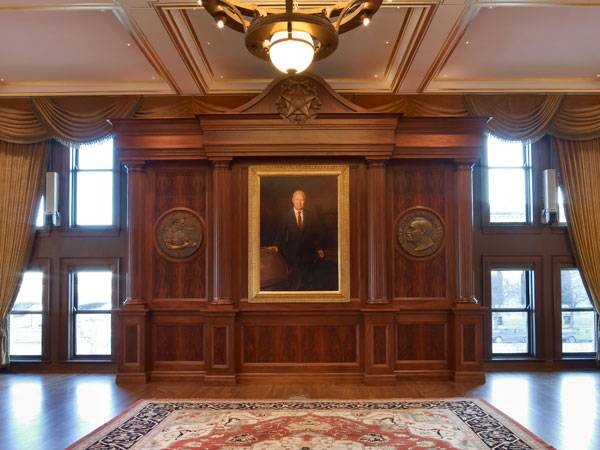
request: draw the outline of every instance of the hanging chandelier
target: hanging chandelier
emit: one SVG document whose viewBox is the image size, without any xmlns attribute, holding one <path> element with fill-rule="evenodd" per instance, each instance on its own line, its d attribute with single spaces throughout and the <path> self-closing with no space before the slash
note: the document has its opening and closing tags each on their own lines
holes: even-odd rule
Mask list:
<svg viewBox="0 0 600 450">
<path fill-rule="evenodd" d="M 383 0 L 350 0 L 346 2 L 339 2 L 326 7 L 299 10 L 292 0 L 286 0 L 285 9 L 280 8 L 262 7 L 252 4 L 234 0 L 197 0 L 215 19 L 218 28 L 222 29 L 226 26 L 232 29 L 245 34 L 245 45 L 252 54 L 264 60 L 270 60 L 277 69 L 285 73 L 300 73 L 309 67 L 313 61 L 322 59 L 334 52 L 338 44 L 338 35 L 353 29 L 361 25 L 368 26 L 372 17 L 379 8 Z"/>
</svg>

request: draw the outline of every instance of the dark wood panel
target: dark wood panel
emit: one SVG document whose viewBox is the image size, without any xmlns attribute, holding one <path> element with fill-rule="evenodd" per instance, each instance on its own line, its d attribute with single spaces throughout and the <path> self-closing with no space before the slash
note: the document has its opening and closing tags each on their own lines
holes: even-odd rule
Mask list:
<svg viewBox="0 0 600 450">
<path fill-rule="evenodd" d="M 452 217 L 448 207 L 448 196 L 452 200 L 453 189 L 450 180 L 454 168 L 448 163 L 438 162 L 428 164 L 421 162 L 403 162 L 390 165 L 390 176 L 393 189 L 393 217 L 389 218 L 391 226 L 389 240 L 394 249 L 393 268 L 393 286 L 395 298 L 445 298 L 449 296 L 450 277 L 454 276 L 449 267 L 449 259 L 452 255 L 453 228 Z M 398 220 L 406 210 L 417 206 L 431 209 L 441 217 L 445 223 L 444 244 L 443 248 L 432 257 L 422 258 L 414 258 L 402 251 L 398 244 L 397 230 Z"/>
<path fill-rule="evenodd" d="M 399 361 L 446 361 L 447 357 L 447 325 L 444 323 L 401 323 L 397 325 L 397 349 Z"/>
<path fill-rule="evenodd" d="M 373 325 L 373 365 L 382 365 L 388 363 L 387 353 L 388 339 L 388 325 Z"/>
<path fill-rule="evenodd" d="M 244 325 L 242 329 L 243 349 L 243 363 L 286 363 L 290 364 L 311 363 L 354 363 L 358 362 L 357 341 L 358 324 L 336 325 L 320 325 L 299 324 L 295 325 Z"/>
<path fill-rule="evenodd" d="M 125 352 L 124 359 L 125 363 L 138 363 L 138 326 L 135 325 L 125 326 L 124 340 L 125 338 L 124 346 Z"/>
<path fill-rule="evenodd" d="M 185 165 L 169 163 L 160 163 L 152 166 L 154 192 L 153 225 L 161 214 L 173 208 L 182 207 L 191 209 L 198 213 L 207 224 L 207 185 L 209 177 L 209 171 L 203 163 L 189 163 Z M 208 246 L 204 245 L 191 260 L 180 262 L 169 261 L 153 248 L 153 298 L 184 298 L 203 299 L 207 297 L 206 250 Z M 205 228 L 204 243 L 208 241 L 209 231 Z"/>
<path fill-rule="evenodd" d="M 477 362 L 476 353 L 476 334 L 475 325 L 471 324 L 465 324 L 462 326 L 463 344 L 463 362 Z"/>
<path fill-rule="evenodd" d="M 203 325 L 196 325 L 167 324 L 163 325 L 155 325 L 153 330 L 154 338 L 155 361 L 203 361 L 204 357 L 203 351 L 204 341 L 204 329 Z"/>
<path fill-rule="evenodd" d="M 213 366 L 228 366 L 228 338 L 229 340 L 228 332 L 228 328 L 225 326 L 213 326 L 213 339 L 212 343 L 213 349 Z"/>
</svg>

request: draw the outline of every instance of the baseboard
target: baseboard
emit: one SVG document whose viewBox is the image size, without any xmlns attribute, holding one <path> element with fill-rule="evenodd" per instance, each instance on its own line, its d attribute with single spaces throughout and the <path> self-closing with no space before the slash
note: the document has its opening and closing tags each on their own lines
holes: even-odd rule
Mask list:
<svg viewBox="0 0 600 450">
<path fill-rule="evenodd" d="M 207 374 L 203 376 L 204 384 L 212 386 L 232 386 L 237 384 L 237 378 L 235 374 L 227 375 L 223 375 Z"/>
<path fill-rule="evenodd" d="M 485 383 L 485 372 L 455 372 L 452 379 L 456 382 L 473 382 L 481 384 Z"/>
<path fill-rule="evenodd" d="M 147 373 L 117 373 L 116 376 L 116 380 L 115 380 L 117 384 L 144 384 L 149 381 L 149 377 Z"/>
<path fill-rule="evenodd" d="M 360 384 L 363 380 L 363 375 L 360 373 L 306 373 L 289 374 L 275 373 L 243 373 L 237 375 L 238 384 L 303 384 L 326 383 L 333 383 Z"/>
<path fill-rule="evenodd" d="M 363 383 L 370 386 L 387 385 L 391 385 L 395 384 L 396 380 L 396 376 L 392 373 L 393 374 L 363 374 Z"/>
<path fill-rule="evenodd" d="M 416 370 L 402 370 L 398 371 L 395 371 L 395 376 L 396 380 L 401 381 L 417 381 L 421 380 L 430 381 L 446 381 L 453 380 L 453 375 L 452 371 L 448 370 L 424 370 L 420 371 Z"/>
<path fill-rule="evenodd" d="M 189 371 L 151 371 L 149 375 L 149 380 L 159 382 L 204 382 L 206 377 L 205 372 Z"/>
</svg>

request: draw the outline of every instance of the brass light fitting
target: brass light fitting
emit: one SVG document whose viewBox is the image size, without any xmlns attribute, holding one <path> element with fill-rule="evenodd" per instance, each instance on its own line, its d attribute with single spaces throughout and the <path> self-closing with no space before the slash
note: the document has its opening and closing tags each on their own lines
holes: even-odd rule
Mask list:
<svg viewBox="0 0 600 450">
<path fill-rule="evenodd" d="M 245 34 L 245 43 L 248 50 L 257 57 L 271 61 L 281 72 L 298 73 L 305 69 L 315 60 L 323 59 L 334 52 L 338 44 L 338 34 L 346 32 L 362 25 L 367 26 L 381 5 L 382 0 L 350 0 L 346 2 L 339 2 L 327 7 L 302 9 L 294 8 L 293 0 L 286 0 L 285 9 L 259 6 L 234 0 L 202 0 L 201 4 L 214 18 L 219 28 L 227 27 Z"/>
</svg>

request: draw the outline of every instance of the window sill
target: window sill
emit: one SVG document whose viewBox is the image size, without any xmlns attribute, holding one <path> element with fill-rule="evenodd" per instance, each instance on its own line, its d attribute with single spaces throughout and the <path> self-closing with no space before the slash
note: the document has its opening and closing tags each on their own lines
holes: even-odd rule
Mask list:
<svg viewBox="0 0 600 450">
<path fill-rule="evenodd" d="M 59 235 L 66 237 L 119 237 L 121 230 L 119 227 L 93 227 L 76 227 L 59 229 Z"/>
<path fill-rule="evenodd" d="M 526 225 L 522 224 L 514 225 L 510 224 L 504 225 L 488 225 L 483 225 L 482 230 L 483 234 L 542 234 L 542 228 L 533 224 Z"/>
</svg>

